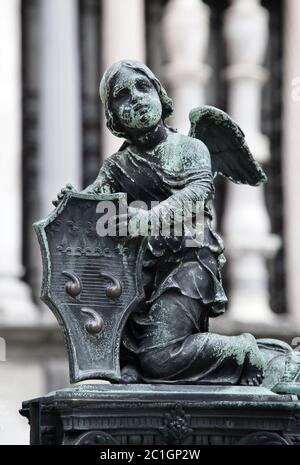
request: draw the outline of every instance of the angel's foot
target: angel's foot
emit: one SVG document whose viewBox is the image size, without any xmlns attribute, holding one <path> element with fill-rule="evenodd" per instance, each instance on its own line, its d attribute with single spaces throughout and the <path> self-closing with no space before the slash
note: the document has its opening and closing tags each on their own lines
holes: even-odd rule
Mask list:
<svg viewBox="0 0 300 465">
<path fill-rule="evenodd" d="M 140 375 L 138 371 L 135 366 L 130 365 L 126 365 L 121 371 L 121 374 L 122 382 L 126 384 L 135 384 L 139 382 L 140 380 Z"/>
<path fill-rule="evenodd" d="M 240 383 L 241 385 L 252 386 L 258 386 L 262 384 L 264 377 L 264 375 L 261 369 L 253 366 L 254 367 L 249 368 L 246 371 L 242 377 L 241 376 Z"/>
<path fill-rule="evenodd" d="M 247 333 L 242 335 L 244 339 L 241 347 L 243 347 L 245 351 L 244 367 L 239 383 L 240 385 L 253 386 L 258 386 L 262 384 L 264 377 L 264 371 L 266 364 L 263 354 L 261 352 L 253 335 Z"/>
</svg>

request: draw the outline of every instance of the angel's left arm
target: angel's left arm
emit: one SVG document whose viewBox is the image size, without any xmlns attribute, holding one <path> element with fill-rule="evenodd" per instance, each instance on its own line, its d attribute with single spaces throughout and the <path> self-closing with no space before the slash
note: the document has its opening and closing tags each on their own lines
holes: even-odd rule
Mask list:
<svg viewBox="0 0 300 465">
<path fill-rule="evenodd" d="M 189 211 L 191 207 L 194 209 L 197 203 L 205 201 L 212 197 L 214 190 L 210 156 L 209 152 L 205 145 L 194 139 L 192 146 L 192 152 L 188 154 L 184 163 L 182 175 L 178 175 L 178 181 L 172 195 L 155 207 L 149 211 L 149 216 L 152 221 L 156 222 L 165 215 L 169 215 L 171 211 L 173 214 Z"/>
</svg>

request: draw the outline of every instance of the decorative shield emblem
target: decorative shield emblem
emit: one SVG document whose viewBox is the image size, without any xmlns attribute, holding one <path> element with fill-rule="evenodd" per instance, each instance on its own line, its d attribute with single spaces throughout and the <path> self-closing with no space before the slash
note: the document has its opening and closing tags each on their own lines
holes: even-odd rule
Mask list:
<svg viewBox="0 0 300 465">
<path fill-rule="evenodd" d="M 108 213 L 98 206 L 108 201 L 115 203 L 117 214 L 119 205 L 126 205 L 125 194 L 97 195 L 67 192 L 61 203 L 45 220 L 35 223 L 34 227 L 37 233 L 43 257 L 43 282 L 41 298 L 53 311 L 63 330 L 69 356 L 71 382 L 77 382 L 84 379 L 103 379 L 120 382 L 121 377 L 120 372 L 119 355 L 122 334 L 127 318 L 144 295 L 141 283 L 142 255 L 142 238 L 102 236 L 97 232 L 99 223 Z"/>
</svg>

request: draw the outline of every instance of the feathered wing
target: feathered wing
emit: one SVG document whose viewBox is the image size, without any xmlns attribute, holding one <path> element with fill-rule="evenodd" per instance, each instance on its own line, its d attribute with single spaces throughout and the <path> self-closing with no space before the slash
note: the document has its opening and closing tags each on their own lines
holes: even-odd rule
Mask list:
<svg viewBox="0 0 300 465">
<path fill-rule="evenodd" d="M 191 124 L 189 136 L 199 139 L 206 145 L 210 152 L 211 157 L 212 169 L 214 177 L 220 175 L 225 177 L 236 183 L 247 184 L 254 186 L 258 185 L 267 180 L 267 177 L 260 165 L 253 157 L 246 142 L 244 134 L 237 124 L 223 111 L 211 106 L 205 106 L 191 110 L 189 117 Z"/>
</svg>

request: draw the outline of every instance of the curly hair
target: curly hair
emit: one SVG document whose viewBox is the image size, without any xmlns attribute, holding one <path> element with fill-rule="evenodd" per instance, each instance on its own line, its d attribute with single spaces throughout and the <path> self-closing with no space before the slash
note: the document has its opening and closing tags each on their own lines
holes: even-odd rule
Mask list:
<svg viewBox="0 0 300 465">
<path fill-rule="evenodd" d="M 116 76 L 120 71 L 123 66 L 139 72 L 146 76 L 153 85 L 159 95 L 162 106 L 162 116 L 163 122 L 173 111 L 173 102 L 160 82 L 148 67 L 144 64 L 138 61 L 130 60 L 122 60 L 115 63 L 106 70 L 101 80 L 99 91 L 101 100 L 105 107 L 106 125 L 111 132 L 118 137 L 128 139 L 127 135 L 123 130 L 119 122 L 110 107 L 111 86 Z"/>
</svg>

